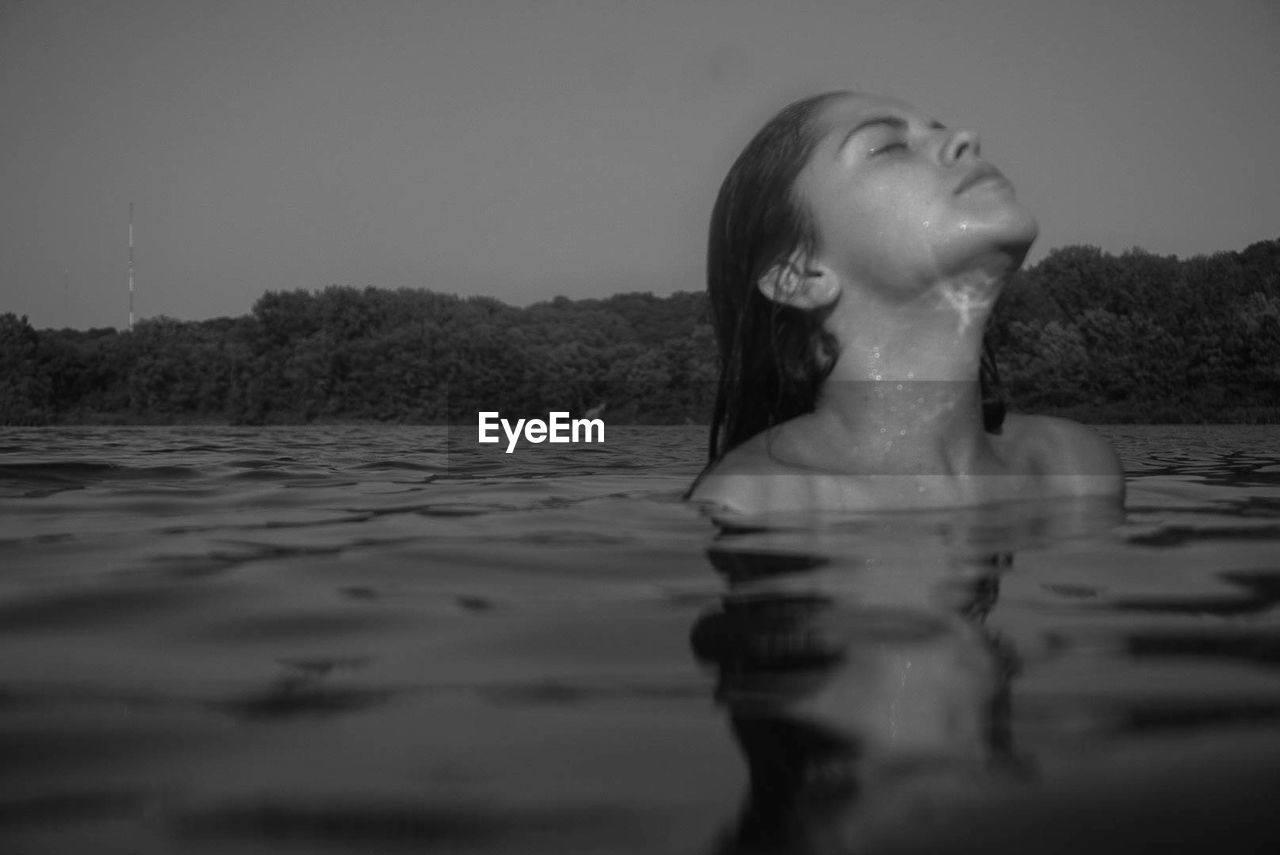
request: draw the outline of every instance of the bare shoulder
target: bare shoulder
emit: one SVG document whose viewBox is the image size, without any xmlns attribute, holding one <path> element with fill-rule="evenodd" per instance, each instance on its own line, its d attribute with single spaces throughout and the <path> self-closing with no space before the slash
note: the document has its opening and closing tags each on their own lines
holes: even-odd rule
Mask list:
<svg viewBox="0 0 1280 855">
<path fill-rule="evenodd" d="M 758 512 L 765 499 L 767 481 L 758 477 L 763 474 L 772 474 L 777 467 L 765 450 L 760 437 L 756 437 L 729 451 L 708 471 L 701 476 L 688 497 L 692 501 L 704 504 L 714 512 L 726 511 L 736 514 L 750 514 Z"/>
<path fill-rule="evenodd" d="M 999 474 L 1019 475 L 1023 478 L 976 479 L 955 477 L 862 477 L 789 464 L 787 453 L 778 454 L 779 437 L 760 434 L 733 449 L 701 476 L 688 497 L 691 501 L 702 504 L 718 520 L 821 510 L 852 511 L 936 507 L 1013 498 L 1087 496 L 1124 497 L 1124 474 L 1118 457 L 1109 443 L 1093 430 L 1067 419 L 1011 413 L 993 446 L 1008 470 Z"/>
<path fill-rule="evenodd" d="M 727 452 L 717 463 L 701 476 L 688 496 L 689 500 L 700 504 L 720 523 L 757 521 L 768 516 L 774 523 L 790 514 L 804 514 L 816 511 L 864 510 L 879 508 L 884 498 L 869 490 L 860 478 L 787 462 L 785 449 L 779 456 L 780 433 L 763 431 Z"/>
<path fill-rule="evenodd" d="M 701 477 L 689 495 L 691 501 L 702 503 L 719 522 L 731 522 L 771 515 L 844 507 L 844 497 L 829 496 L 831 482 L 838 479 L 848 491 L 854 484 L 848 479 L 786 462 L 785 426 L 757 434 L 730 450 L 708 471 Z M 784 454 L 778 454 L 781 445 Z"/>
<path fill-rule="evenodd" d="M 1082 494 L 1123 494 L 1124 482 L 1122 465 L 1114 449 L 1107 440 L 1086 426 L 1064 418 L 1034 415 L 1009 414 L 1002 432 L 1013 454 L 1033 471 L 1063 485 L 1070 492 Z"/>
</svg>

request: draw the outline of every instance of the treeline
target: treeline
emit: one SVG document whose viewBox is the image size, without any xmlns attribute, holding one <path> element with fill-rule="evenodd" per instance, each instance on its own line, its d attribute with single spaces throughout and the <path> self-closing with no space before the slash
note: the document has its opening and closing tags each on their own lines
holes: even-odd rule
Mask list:
<svg viewBox="0 0 1280 855">
<path fill-rule="evenodd" d="M 34 330 L 24 318 L 0 314 L 0 424 L 229 422 L 237 425 L 345 421 L 428 423 L 474 420 L 476 411 L 488 409 L 527 415 L 562 409 L 578 414 L 602 405 L 612 423 L 703 423 L 709 419 L 716 373 L 715 348 L 704 294 L 633 294 L 573 301 L 563 298 L 518 309 L 489 298 L 464 298 L 422 290 L 330 287 L 320 291 L 267 292 L 247 316 L 192 322 L 161 318 L 139 321 L 133 330 Z M 990 331 L 1010 401 L 1016 410 L 1061 413 L 1096 422 L 1280 422 L 1280 240 L 1254 244 L 1243 251 L 1181 260 L 1134 250 L 1115 257 L 1090 246 L 1060 248 L 1021 274 L 1000 302 Z"/>
<path fill-rule="evenodd" d="M 705 417 L 707 392 L 715 377 L 712 335 L 702 294 L 624 294 L 601 300 L 555 300 L 520 309 L 489 298 L 464 298 L 422 290 L 331 287 L 318 291 L 267 292 L 247 316 L 194 322 L 160 318 L 139 321 L 129 333 L 110 329 L 37 331 L 11 314 L 0 316 L 0 422 L 26 424 L 58 422 L 159 423 L 222 421 L 238 424 L 279 424 L 337 421 L 436 423 L 474 419 L 480 409 L 528 415 L 563 409 L 578 414 L 603 404 L 611 422 L 678 423 Z"/>
<path fill-rule="evenodd" d="M 1062 414 L 1097 423 L 1280 423 L 1280 239 L 1256 243 L 1243 250 L 1181 260 L 1134 249 L 1115 257 L 1089 245 L 1058 249 L 1020 275 L 998 304 L 990 331 L 1009 398 L 1017 410 Z"/>
</svg>

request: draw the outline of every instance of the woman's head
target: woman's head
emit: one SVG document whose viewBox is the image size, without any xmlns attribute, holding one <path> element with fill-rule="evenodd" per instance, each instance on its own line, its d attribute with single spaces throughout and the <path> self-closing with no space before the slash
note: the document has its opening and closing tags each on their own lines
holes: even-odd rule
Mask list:
<svg viewBox="0 0 1280 855">
<path fill-rule="evenodd" d="M 819 119 L 820 136 L 792 190 L 814 225 L 816 244 L 807 255 L 806 269 L 832 280 L 826 290 L 847 289 L 867 292 L 889 302 L 908 301 L 949 278 L 991 268 L 1001 275 L 1019 264 L 1039 230 L 1033 217 L 1018 202 L 1009 181 L 981 157 L 978 135 L 966 129 L 950 128 L 903 101 L 851 93 L 825 104 Z"/>
<path fill-rule="evenodd" d="M 839 342 L 824 322 L 849 289 L 904 298 L 966 264 L 986 263 L 988 255 L 1016 268 L 1036 234 L 1035 221 L 1014 200 L 1007 181 L 979 159 L 976 135 L 948 129 L 901 102 L 846 92 L 832 92 L 794 102 L 771 119 L 746 146 L 723 181 L 712 215 L 708 253 L 708 284 L 722 363 L 710 445 L 711 460 L 759 432 L 814 409 L 820 388 L 839 357 Z M 997 429 L 1003 416 L 992 359 L 983 354 L 984 417 L 989 430 Z"/>
</svg>

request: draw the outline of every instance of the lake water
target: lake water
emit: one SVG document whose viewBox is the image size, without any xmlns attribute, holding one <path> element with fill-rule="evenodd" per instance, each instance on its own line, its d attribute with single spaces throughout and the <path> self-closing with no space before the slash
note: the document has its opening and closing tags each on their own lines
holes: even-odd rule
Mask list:
<svg viewBox="0 0 1280 855">
<path fill-rule="evenodd" d="M 937 514 L 891 514 L 827 521 L 819 529 L 721 533 L 678 498 L 702 462 L 703 429 L 611 427 L 604 446 L 523 448 L 508 456 L 451 449 L 443 429 L 401 427 L 0 429 L 0 852 L 260 853 L 389 852 L 1001 852 L 1270 851 L 1280 822 L 1272 816 L 1280 783 L 1280 430 L 1275 427 L 1103 427 L 1125 459 L 1130 488 L 1124 512 L 1080 502 L 1050 502 Z"/>
</svg>

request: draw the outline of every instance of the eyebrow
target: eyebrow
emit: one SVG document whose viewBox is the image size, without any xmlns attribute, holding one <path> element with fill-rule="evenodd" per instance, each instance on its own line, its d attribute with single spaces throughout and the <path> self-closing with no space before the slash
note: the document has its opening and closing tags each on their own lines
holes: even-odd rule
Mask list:
<svg viewBox="0 0 1280 855">
<path fill-rule="evenodd" d="M 899 130 L 904 130 L 908 128 L 909 124 L 906 119 L 896 116 L 883 115 L 869 118 L 855 125 L 845 136 L 836 150 L 842 151 L 856 134 L 871 127 L 884 126 Z M 928 124 L 929 129 L 946 129 L 945 125 L 936 120 L 931 120 Z"/>
</svg>

